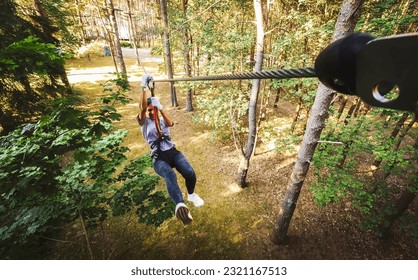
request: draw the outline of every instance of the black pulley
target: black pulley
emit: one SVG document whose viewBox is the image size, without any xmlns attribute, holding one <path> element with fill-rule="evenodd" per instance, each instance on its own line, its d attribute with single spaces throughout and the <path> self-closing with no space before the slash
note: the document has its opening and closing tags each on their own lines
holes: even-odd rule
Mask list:
<svg viewBox="0 0 418 280">
<path fill-rule="evenodd" d="M 370 105 L 380 107 L 414 112 L 417 114 L 418 108 L 418 34 L 412 34 L 392 36 L 375 39 L 372 35 L 361 33 L 355 33 L 332 43 L 319 54 L 315 62 L 315 72 L 322 83 L 331 88 L 341 93 L 359 96 L 364 101 Z"/>
<path fill-rule="evenodd" d="M 367 103 L 373 106 L 417 112 L 418 106 L 418 34 L 411 34 L 409 35 L 401 35 L 381 38 L 373 40 L 364 46 L 357 58 L 356 79 L 356 85 L 357 95 Z"/>
<path fill-rule="evenodd" d="M 352 95 L 356 95 L 356 64 L 358 55 L 365 45 L 370 41 L 374 39 L 374 37 L 368 34 L 362 33 L 356 33 L 340 39 L 334 42 L 324 49 L 317 57 L 315 63 L 315 71 L 320 81 L 328 87 L 333 89 L 338 92 Z"/>
</svg>

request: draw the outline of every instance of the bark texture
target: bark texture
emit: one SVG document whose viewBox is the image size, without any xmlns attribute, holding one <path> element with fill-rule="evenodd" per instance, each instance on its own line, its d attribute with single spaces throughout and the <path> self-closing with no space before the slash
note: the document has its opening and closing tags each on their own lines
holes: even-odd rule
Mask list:
<svg viewBox="0 0 418 280">
<path fill-rule="evenodd" d="M 249 107 L 249 132 L 246 147 L 243 155 L 242 156 L 240 165 L 238 169 L 236 182 L 240 187 L 244 187 L 248 184 L 246 180 L 250 163 L 250 159 L 253 153 L 256 142 L 257 128 L 257 105 L 258 97 L 260 89 L 260 79 L 254 79 L 252 88 L 251 93 Z M 261 0 L 254 0 L 254 6 L 257 28 L 256 52 L 255 57 L 255 62 L 254 71 L 261 71 L 262 69 L 264 52 L 264 27 L 263 20 L 262 5 Z"/>
<path fill-rule="evenodd" d="M 304 135 L 300 150 L 290 178 L 288 184 L 286 193 L 281 205 L 275 224 L 273 235 L 273 242 L 277 244 L 286 242 L 287 233 L 297 202 L 300 192 L 309 169 L 314 152 L 328 116 L 328 110 L 333 97 L 333 91 L 322 84 L 319 84 L 315 100 L 309 118 L 306 131 Z M 356 24 L 360 15 L 360 8 L 365 0 L 344 0 L 341 7 L 339 16 L 336 23 L 335 30 L 333 35 L 332 42 L 353 33 Z"/>
</svg>

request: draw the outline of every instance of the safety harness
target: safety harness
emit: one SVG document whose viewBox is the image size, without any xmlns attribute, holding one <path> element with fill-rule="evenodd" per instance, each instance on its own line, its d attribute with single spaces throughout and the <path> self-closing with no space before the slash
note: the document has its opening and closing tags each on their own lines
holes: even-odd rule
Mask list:
<svg viewBox="0 0 418 280">
<path fill-rule="evenodd" d="M 157 148 L 155 153 L 154 153 L 150 156 L 155 160 L 162 154 L 161 151 L 161 142 L 165 140 L 171 140 L 171 136 L 164 134 L 161 127 L 160 120 L 158 113 L 158 109 L 154 106 L 153 105 L 154 121 L 157 132 L 158 138 L 151 144 L 151 148 L 153 151 L 155 147 Z M 151 86 L 150 87 L 148 83 L 148 87 L 151 93 L 151 97 L 155 97 L 154 90 L 154 85 Z M 149 81 L 153 83 L 155 82 L 151 81 Z"/>
<path fill-rule="evenodd" d="M 171 137 L 169 135 L 163 134 L 162 135 L 162 136 L 158 138 L 151 144 L 151 149 L 153 150 L 156 146 L 157 148 L 157 152 L 161 150 L 160 147 L 160 145 L 161 141 L 166 140 L 171 140 Z"/>
</svg>

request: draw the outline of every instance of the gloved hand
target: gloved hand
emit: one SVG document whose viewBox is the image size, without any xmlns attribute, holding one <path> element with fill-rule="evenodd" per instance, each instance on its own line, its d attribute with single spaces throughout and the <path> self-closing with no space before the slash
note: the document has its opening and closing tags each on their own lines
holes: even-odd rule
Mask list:
<svg viewBox="0 0 418 280">
<path fill-rule="evenodd" d="M 159 111 L 162 110 L 162 105 L 157 97 L 151 97 L 151 104 L 159 110 Z"/>
<path fill-rule="evenodd" d="M 151 80 L 152 82 L 153 78 L 150 74 L 144 74 L 146 75 L 142 76 L 141 86 L 145 88 L 145 87 L 149 86 L 149 84 Z M 152 84 L 151 82 L 152 86 L 150 85 L 152 88 L 153 86 L 153 82 Z"/>
</svg>

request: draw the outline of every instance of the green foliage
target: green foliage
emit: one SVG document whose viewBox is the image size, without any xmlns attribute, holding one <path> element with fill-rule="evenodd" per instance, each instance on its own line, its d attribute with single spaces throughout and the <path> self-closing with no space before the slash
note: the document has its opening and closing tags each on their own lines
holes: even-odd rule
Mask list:
<svg viewBox="0 0 418 280">
<path fill-rule="evenodd" d="M 63 57 L 59 54 L 62 49 L 53 34 L 58 30 L 53 26 L 53 22 L 63 21 L 66 17 L 57 15 L 57 21 L 37 15 L 30 14 L 33 10 L 33 2 L 28 10 L 25 6 L 30 3 L 5 0 L 0 2 L 0 98 L 2 105 L 0 109 L 0 129 L 7 133 L 14 129 L 20 124 L 32 121 L 34 116 L 38 117 L 48 103 L 50 99 L 70 93 L 71 89 L 66 76 Z M 50 0 L 41 2 L 46 11 L 56 11 L 59 3 Z"/>
<path fill-rule="evenodd" d="M 40 39 L 33 36 L 29 36 L 21 41 L 16 42 L 0 51 L 0 71 L 1 75 L 9 76 L 13 74 L 16 78 L 27 75 L 32 74 L 44 75 L 48 74 L 47 69 L 52 68 L 57 68 L 63 65 L 64 63 L 63 57 L 59 54 L 57 49 L 54 45 L 41 42 Z"/>
<path fill-rule="evenodd" d="M 158 56 L 163 56 L 164 54 L 164 50 L 163 45 L 156 45 L 152 47 L 150 52 L 152 56 L 153 55 Z"/>
<path fill-rule="evenodd" d="M 300 139 L 297 135 L 289 133 L 289 132 L 290 131 L 286 130 L 284 132 L 279 135 L 278 136 L 276 141 L 275 142 L 275 148 L 278 153 L 280 153 L 291 152 L 295 150 L 296 146 L 300 144 Z"/>
<path fill-rule="evenodd" d="M 128 164 L 122 171 L 118 171 L 126 161 L 126 147 L 121 146 L 127 131 L 114 129 L 112 122 L 120 117 L 113 105 L 117 102 L 128 102 L 124 92 L 128 89 L 124 80 L 119 77 L 112 82 L 116 84 L 113 88 L 108 83 L 105 91 L 112 93 L 102 99 L 103 105 L 98 111 L 88 112 L 77 109 L 75 97 L 61 99 L 56 101 L 37 123 L 23 126 L 0 138 L 0 234 L 1 253 L 13 258 L 13 252 L 8 250 L 14 246 L 36 242 L 40 236 L 54 236 L 60 228 L 82 218 L 88 228 L 97 226 L 112 215 L 120 216 L 135 209 L 139 220 L 150 224 L 160 224 L 168 215 L 166 199 L 162 193 L 154 190 L 159 178 L 149 175 L 146 170 L 150 165 L 148 160 L 143 158 L 137 159 Z"/>
<path fill-rule="evenodd" d="M 130 42 L 126 41 L 122 41 L 120 42 L 121 46 L 121 47 L 128 48 L 133 48 L 133 46 Z"/>
<path fill-rule="evenodd" d="M 196 117 L 198 121 L 206 124 L 213 128 L 223 137 L 227 137 L 231 135 L 231 125 L 233 122 L 233 127 L 235 131 L 241 132 L 245 131 L 241 118 L 247 114 L 248 110 L 248 97 L 238 90 L 233 88 L 232 85 L 225 85 L 222 87 L 219 86 L 215 88 L 209 87 L 202 91 L 204 93 L 198 96 L 197 105 L 202 112 Z"/>
<path fill-rule="evenodd" d="M 0 50 L 15 42 L 23 39 L 29 36 L 35 36 L 41 38 L 44 42 L 49 43 L 44 36 L 43 32 L 30 22 L 24 19 L 18 12 L 16 8 L 17 5 L 15 0 L 4 0 L 0 2 L 0 20 L 1 18 L 0 27 Z M 36 21 L 36 19 L 33 20 Z"/>
<path fill-rule="evenodd" d="M 287 93 L 284 97 L 285 100 L 294 101 L 292 102 L 296 103 L 300 100 L 302 101 L 302 105 L 308 108 L 312 106 L 314 101 L 318 84 L 316 80 L 312 79 L 294 80 L 296 79 L 289 79 L 287 80 L 274 80 L 270 82 L 270 87 L 277 89 L 281 89 Z"/>
<path fill-rule="evenodd" d="M 401 217 L 402 227 L 410 233 L 411 237 L 416 244 L 418 244 L 418 222 L 415 215 L 409 214 L 409 213 Z"/>
<path fill-rule="evenodd" d="M 129 211 L 135 211 L 138 217 L 139 221 L 148 224 L 158 225 L 168 218 L 172 216 L 171 208 L 168 207 L 169 201 L 164 193 L 160 191 L 155 191 L 155 186 L 159 180 L 159 176 L 152 176 L 146 173 L 146 169 L 152 166 L 150 156 L 145 156 L 134 160 L 127 166 L 126 166 L 117 179 L 121 184 L 121 186 L 117 188 L 112 198 L 111 204 L 113 209 L 113 215 L 118 216 L 123 215 Z"/>
<path fill-rule="evenodd" d="M 364 15 L 360 20 L 357 27 L 361 31 L 370 33 L 376 36 L 389 36 L 394 34 L 398 34 L 416 32 L 418 27 L 417 25 L 418 19 L 418 7 L 416 1 L 392 0 L 378 0 L 370 2 L 366 1 L 364 7 L 362 15 Z"/>
<path fill-rule="evenodd" d="M 0 98 L 3 104 L 0 110 L 0 124 L 4 126 L 6 131 L 13 128 L 18 123 L 27 121 L 35 115 L 39 114 L 44 109 L 49 99 L 62 95 L 67 92 L 66 86 L 58 80 L 62 79 L 64 59 L 55 46 L 51 44 L 44 43 L 37 37 L 30 36 L 22 40 L 15 42 L 8 46 L 0 50 L 0 87 L 2 90 L 0 94 Z"/>
<path fill-rule="evenodd" d="M 350 119 L 346 125 L 342 123 L 327 127 L 331 132 L 323 134 L 324 140 L 341 142 L 342 146 L 324 143 L 320 143 L 313 157 L 314 172 L 315 180 L 310 186 L 316 203 L 322 206 L 332 203 L 338 203 L 344 201 L 349 201 L 351 206 L 361 214 L 362 218 L 359 222 L 359 227 L 365 229 L 374 231 L 377 235 L 381 234 L 382 225 L 388 224 L 387 218 L 394 213 L 396 202 L 400 192 L 406 191 L 385 181 L 373 178 L 372 173 L 363 171 L 369 169 L 372 162 L 365 162 L 366 159 L 375 156 L 375 160 L 383 162 L 379 167 L 379 171 L 399 176 L 410 191 L 417 192 L 416 178 L 417 170 L 417 152 L 411 145 L 404 145 L 394 151 L 394 143 L 399 140 L 388 137 L 387 126 L 383 121 L 378 121 L 377 118 L 371 119 L 360 117 Z M 415 230 L 414 225 L 408 229 Z M 398 120 L 395 115 L 394 124 Z M 417 232 L 411 232 L 413 236 Z"/>
<path fill-rule="evenodd" d="M 324 206 L 330 203 L 335 203 L 339 202 L 349 194 L 353 194 L 354 205 L 360 199 L 364 198 L 364 183 L 360 178 L 356 176 L 358 165 L 356 157 L 364 148 L 367 143 L 360 134 L 365 131 L 367 126 L 361 120 L 357 120 L 337 133 L 329 134 L 325 140 L 330 141 L 343 143 L 342 145 L 322 144 L 317 148 L 312 161 L 315 168 L 314 174 L 316 181 L 311 185 L 311 189 L 315 198 L 317 204 Z M 350 150 L 349 155 L 347 158 L 347 150 Z"/>
</svg>

